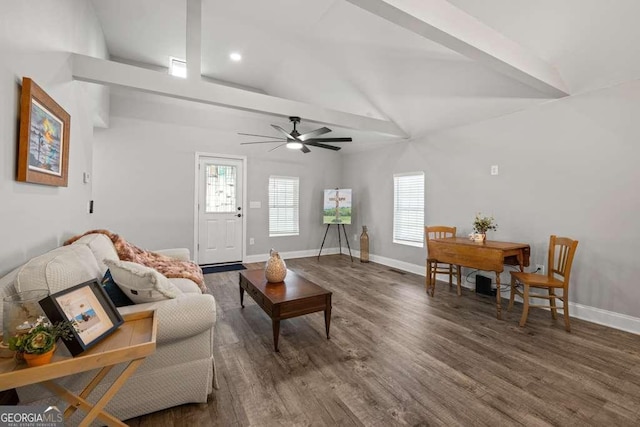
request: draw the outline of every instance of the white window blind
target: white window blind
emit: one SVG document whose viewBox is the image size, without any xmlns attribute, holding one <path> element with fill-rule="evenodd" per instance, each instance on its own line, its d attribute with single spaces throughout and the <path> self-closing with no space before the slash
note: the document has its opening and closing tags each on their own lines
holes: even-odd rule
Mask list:
<svg viewBox="0 0 640 427">
<path fill-rule="evenodd" d="M 418 173 L 398 174 L 394 174 L 394 213 L 393 236 L 393 242 L 396 243 L 419 247 L 423 247 L 424 237 L 424 172 L 416 172 Z"/>
<path fill-rule="evenodd" d="M 299 178 L 293 177 L 271 176 L 269 179 L 269 236 L 288 236 L 299 235 Z"/>
</svg>

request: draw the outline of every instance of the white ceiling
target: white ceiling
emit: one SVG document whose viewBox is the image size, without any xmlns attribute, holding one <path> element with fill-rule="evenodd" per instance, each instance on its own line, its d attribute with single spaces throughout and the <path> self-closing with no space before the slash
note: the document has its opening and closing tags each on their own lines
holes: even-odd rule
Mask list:
<svg viewBox="0 0 640 427">
<path fill-rule="evenodd" d="M 546 101 L 547 96 L 486 66 L 372 14 L 344 0 L 202 0 L 202 73 L 207 77 L 260 91 L 270 95 L 370 117 L 392 120 L 413 137 L 513 112 Z M 640 77 L 640 58 L 635 45 L 640 38 L 640 28 L 635 21 L 640 14 L 640 0 L 536 0 L 448 0 L 453 4 L 557 68 L 571 94 L 594 89 Z M 186 0 L 92 0 L 112 57 L 166 67 L 170 56 L 185 57 Z M 229 60 L 229 52 L 240 52 L 244 59 L 238 63 Z M 360 138 L 380 141 L 380 135 L 365 135 Z M 278 123 L 287 127 L 286 119 L 278 118 Z"/>
</svg>

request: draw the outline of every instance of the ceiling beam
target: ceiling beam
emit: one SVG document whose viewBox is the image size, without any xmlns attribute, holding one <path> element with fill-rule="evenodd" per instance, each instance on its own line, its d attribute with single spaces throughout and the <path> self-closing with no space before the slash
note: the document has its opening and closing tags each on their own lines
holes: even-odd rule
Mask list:
<svg viewBox="0 0 640 427">
<path fill-rule="evenodd" d="M 445 0 L 346 0 L 351 3 L 380 17 L 490 67 L 527 85 L 553 97 L 563 97 L 569 94 L 566 86 L 555 68 L 529 51 Z"/>
<path fill-rule="evenodd" d="M 155 71 L 80 54 L 71 54 L 72 72 L 74 80 L 127 88 L 174 98 L 207 104 L 283 117 L 298 116 L 310 121 L 353 129 L 369 131 L 405 138 L 409 136 L 394 122 L 329 109 L 301 102 L 289 100 L 204 81 L 179 78 Z"/>
<path fill-rule="evenodd" d="M 200 80 L 202 72 L 201 60 L 201 43 L 202 9 L 201 0 L 187 0 L 186 19 L 186 56 L 187 78 L 193 80 Z"/>
</svg>

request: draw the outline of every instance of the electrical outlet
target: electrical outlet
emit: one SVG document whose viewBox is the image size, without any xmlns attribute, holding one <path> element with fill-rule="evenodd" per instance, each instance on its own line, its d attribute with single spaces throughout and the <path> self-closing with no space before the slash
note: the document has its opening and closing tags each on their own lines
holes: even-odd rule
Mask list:
<svg viewBox="0 0 640 427">
<path fill-rule="evenodd" d="M 544 275 L 545 273 L 545 268 L 544 264 L 536 264 L 537 274 L 541 274 Z"/>
<path fill-rule="evenodd" d="M 498 165 L 492 165 L 490 171 L 491 175 L 498 175 L 499 173 L 499 169 Z"/>
<path fill-rule="evenodd" d="M 250 238 L 249 240 L 249 244 L 252 245 L 256 244 L 255 243 L 255 239 L 254 238 Z"/>
<path fill-rule="evenodd" d="M 358 236 L 359 235 L 355 234 L 353 236 L 354 241 L 357 241 L 358 240 Z"/>
</svg>

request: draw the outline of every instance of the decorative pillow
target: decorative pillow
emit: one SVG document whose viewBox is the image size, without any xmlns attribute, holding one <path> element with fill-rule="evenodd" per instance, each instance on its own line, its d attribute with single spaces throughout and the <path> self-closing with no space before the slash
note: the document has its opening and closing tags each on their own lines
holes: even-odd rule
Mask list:
<svg viewBox="0 0 640 427">
<path fill-rule="evenodd" d="M 129 298 L 136 303 L 143 303 L 175 298 L 181 293 L 179 289 L 172 284 L 167 278 L 154 269 L 135 263 L 126 261 L 105 259 L 104 262 L 109 268 L 111 274 L 117 285 L 125 294 Z"/>
<path fill-rule="evenodd" d="M 103 288 L 112 301 L 116 307 L 120 307 L 127 306 L 135 304 L 118 286 L 114 280 L 109 269 L 108 268 L 101 282 Z"/>
</svg>

